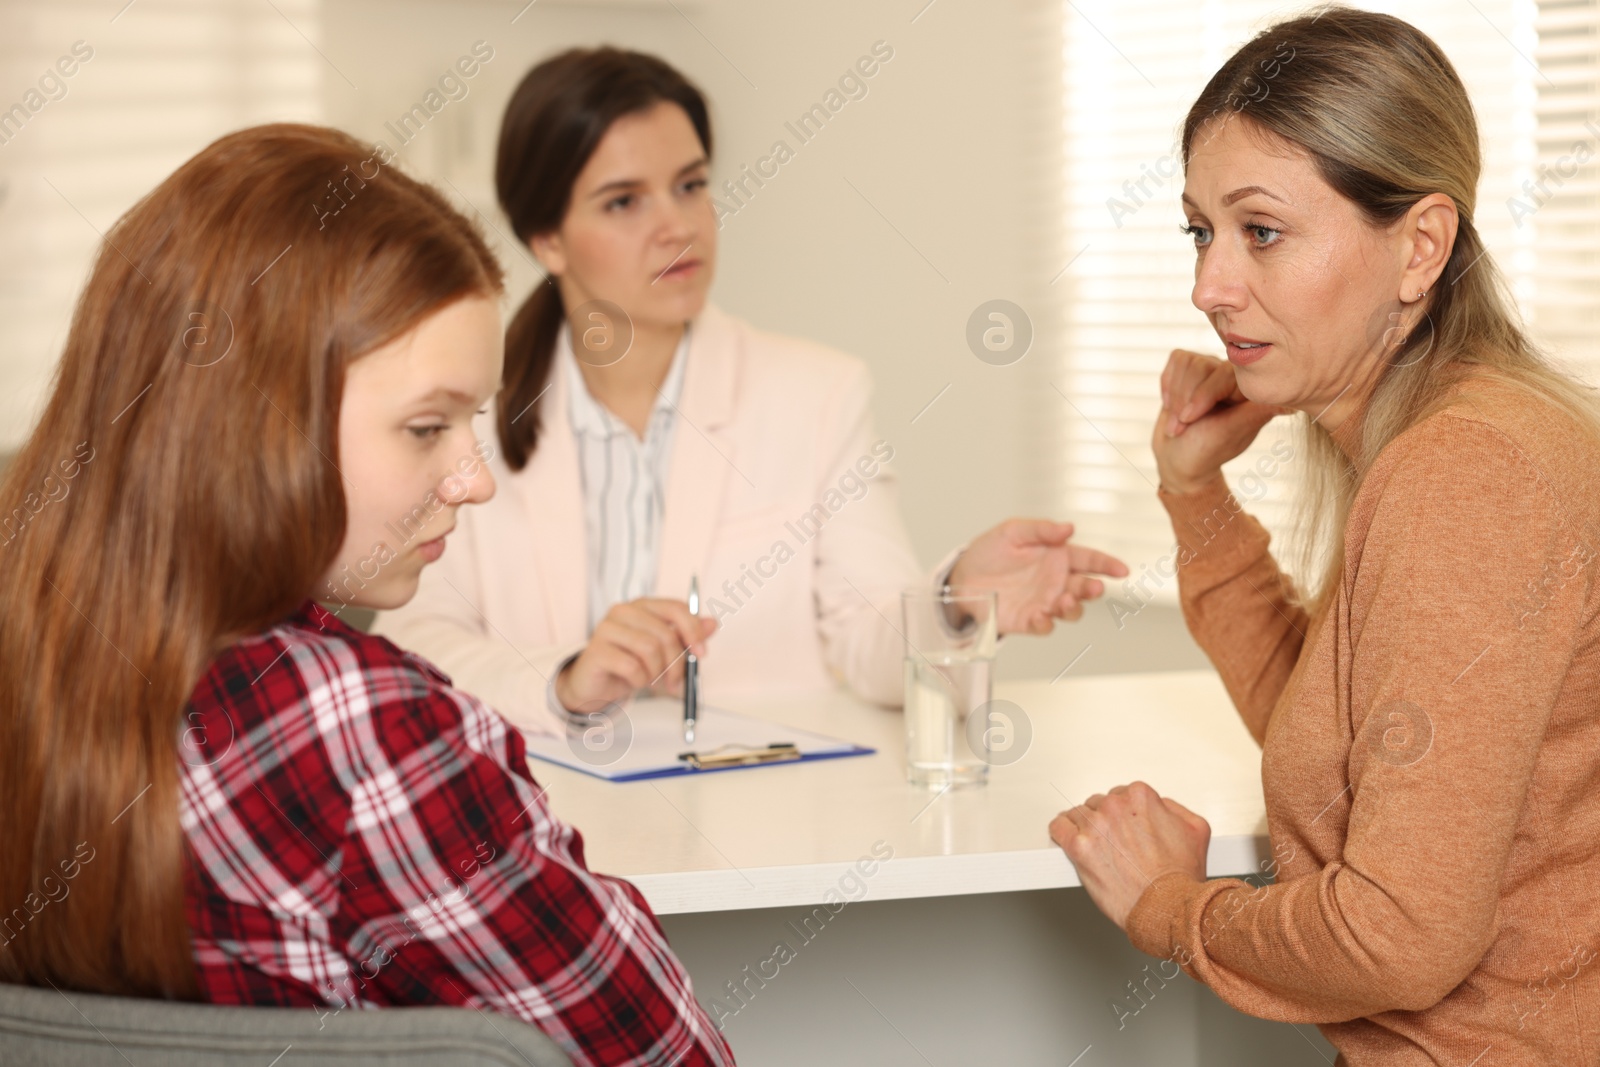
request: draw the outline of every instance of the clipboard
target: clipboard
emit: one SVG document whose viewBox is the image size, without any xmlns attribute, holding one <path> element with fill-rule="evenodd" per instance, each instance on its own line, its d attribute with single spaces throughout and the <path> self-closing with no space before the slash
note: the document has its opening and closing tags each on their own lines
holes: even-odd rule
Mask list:
<svg viewBox="0 0 1600 1067">
<path fill-rule="evenodd" d="M 877 750 L 845 740 L 786 726 L 715 707 L 700 708 L 695 743 L 687 746 L 682 739 L 683 711 L 681 700 L 652 697 L 637 700 L 620 715 L 579 717 L 566 736 L 524 736 L 528 757 L 609 781 L 624 782 L 702 774 L 874 754 Z"/>
</svg>

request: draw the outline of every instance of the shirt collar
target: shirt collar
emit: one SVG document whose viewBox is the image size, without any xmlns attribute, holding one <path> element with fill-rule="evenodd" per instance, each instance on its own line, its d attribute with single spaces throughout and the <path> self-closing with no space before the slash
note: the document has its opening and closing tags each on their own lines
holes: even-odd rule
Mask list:
<svg viewBox="0 0 1600 1067">
<path fill-rule="evenodd" d="M 576 433 L 600 437 L 632 432 L 628 426 L 591 395 L 584 380 L 571 346 L 569 329 L 564 325 L 558 330 L 556 359 L 567 391 L 570 423 Z M 681 398 L 688 349 L 693 326 L 691 322 L 686 326 L 652 409 L 650 426 L 673 416 Z"/>
</svg>

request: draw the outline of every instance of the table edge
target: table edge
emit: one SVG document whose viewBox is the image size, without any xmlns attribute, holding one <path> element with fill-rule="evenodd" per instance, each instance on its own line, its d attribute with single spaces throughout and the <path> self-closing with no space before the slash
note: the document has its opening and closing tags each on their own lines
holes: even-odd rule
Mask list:
<svg viewBox="0 0 1600 1067">
<path fill-rule="evenodd" d="M 912 899 L 1081 887 L 1074 867 L 1058 848 L 936 856 L 892 857 L 876 864 L 859 860 L 784 866 L 713 869 L 625 876 L 642 894 L 657 915 L 690 914 L 796 906 L 825 906 L 835 913 L 847 903 L 865 900 Z M 1206 865 L 1209 877 L 1240 876 L 1259 873 L 1271 850 L 1267 835 L 1231 835 L 1211 839 Z"/>
</svg>

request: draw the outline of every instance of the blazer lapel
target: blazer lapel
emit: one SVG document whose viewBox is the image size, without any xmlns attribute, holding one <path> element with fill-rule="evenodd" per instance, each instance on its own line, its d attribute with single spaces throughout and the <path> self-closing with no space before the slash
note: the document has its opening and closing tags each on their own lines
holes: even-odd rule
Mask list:
<svg viewBox="0 0 1600 1067">
<path fill-rule="evenodd" d="M 734 466 L 738 461 L 728 428 L 733 416 L 743 353 L 740 337 L 731 320 L 709 304 L 693 324 L 669 464 L 656 585 L 656 595 L 680 600 L 686 595 L 690 578 L 704 568 L 722 511 L 723 499 L 729 480 L 743 477 Z"/>
<path fill-rule="evenodd" d="M 528 521 L 529 542 L 526 548 L 534 562 L 551 632 L 559 645 L 581 641 L 588 635 L 588 566 L 579 462 L 568 412 L 567 383 L 557 360 L 547 395 L 540 402 L 541 430 L 538 444 L 524 472 L 507 478 L 502 490 L 511 489 L 519 495 Z"/>
</svg>

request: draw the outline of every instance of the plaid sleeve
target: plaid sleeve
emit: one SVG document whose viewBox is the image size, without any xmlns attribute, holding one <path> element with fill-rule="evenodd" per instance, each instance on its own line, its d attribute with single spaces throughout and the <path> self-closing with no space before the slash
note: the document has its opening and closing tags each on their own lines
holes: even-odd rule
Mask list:
<svg viewBox="0 0 1600 1067">
<path fill-rule="evenodd" d="M 555 819 L 527 768 L 522 738 L 500 715 L 402 657 L 392 664 L 362 667 L 369 714 L 343 717 L 345 743 L 331 746 L 335 774 L 345 783 L 351 804 L 339 904 L 330 933 L 354 966 L 348 982 L 375 990 L 352 989 L 351 1000 L 467 1005 L 516 1015 L 545 1031 L 580 1065 L 732 1065 L 732 1053 L 693 995 L 689 978 L 669 948 L 657 921 L 635 886 L 588 871 L 579 833 Z"/>
<path fill-rule="evenodd" d="M 520 732 L 421 659 L 344 625 L 309 601 L 299 614 L 268 633 L 240 641 L 214 662 L 194 693 L 179 743 L 182 765 L 181 820 L 189 846 L 186 904 L 203 998 L 218 1003 L 334 1006 L 457 1005 L 514 1015 L 545 1031 L 580 1065 L 728 1065 L 733 1055 L 700 1005 L 647 904 L 631 884 L 588 871 L 579 834 L 554 818 L 530 773 Z"/>
</svg>

